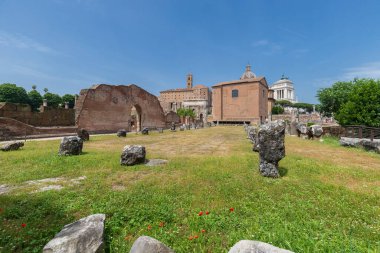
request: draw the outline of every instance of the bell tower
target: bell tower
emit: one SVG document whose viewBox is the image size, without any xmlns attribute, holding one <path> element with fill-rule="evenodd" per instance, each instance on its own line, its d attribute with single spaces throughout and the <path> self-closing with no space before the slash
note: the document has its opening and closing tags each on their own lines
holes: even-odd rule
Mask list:
<svg viewBox="0 0 380 253">
<path fill-rule="evenodd" d="M 187 88 L 190 89 L 193 87 L 193 76 L 191 73 L 187 75 Z"/>
</svg>

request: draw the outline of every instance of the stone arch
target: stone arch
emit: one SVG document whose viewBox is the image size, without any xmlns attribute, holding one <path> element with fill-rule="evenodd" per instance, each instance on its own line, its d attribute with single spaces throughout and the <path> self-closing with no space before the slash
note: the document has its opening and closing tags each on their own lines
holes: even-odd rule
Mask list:
<svg viewBox="0 0 380 253">
<path fill-rule="evenodd" d="M 137 104 L 136 104 L 132 106 L 130 113 L 130 117 L 129 131 L 134 131 L 138 132 L 142 130 L 142 124 L 141 126 L 142 116 L 142 111 L 141 107 Z"/>
<path fill-rule="evenodd" d="M 94 132 L 114 132 L 120 129 L 125 129 L 129 130 L 131 121 L 132 123 L 131 112 L 133 107 L 138 108 L 139 114 L 139 120 L 140 128 L 145 127 L 152 128 L 161 127 L 165 127 L 165 115 L 157 97 L 141 88 L 135 85 L 113 85 L 102 84 L 95 85 L 88 89 L 81 90 L 80 95 L 75 106 L 76 114 L 76 125 L 89 131 Z"/>
</svg>

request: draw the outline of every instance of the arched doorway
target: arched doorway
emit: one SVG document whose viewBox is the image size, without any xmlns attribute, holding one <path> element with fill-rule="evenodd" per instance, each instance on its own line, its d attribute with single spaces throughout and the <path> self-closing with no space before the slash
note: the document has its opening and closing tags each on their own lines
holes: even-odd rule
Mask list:
<svg viewBox="0 0 380 253">
<path fill-rule="evenodd" d="M 141 109 L 139 105 L 135 105 L 131 108 L 130 119 L 130 125 L 129 127 L 130 131 L 134 131 L 136 132 L 141 131 Z"/>
</svg>

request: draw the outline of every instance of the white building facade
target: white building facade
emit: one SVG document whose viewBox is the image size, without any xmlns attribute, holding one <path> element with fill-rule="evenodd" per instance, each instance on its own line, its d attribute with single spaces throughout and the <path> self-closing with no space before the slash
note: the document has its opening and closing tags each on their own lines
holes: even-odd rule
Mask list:
<svg viewBox="0 0 380 253">
<path fill-rule="evenodd" d="M 296 103 L 297 101 L 295 94 L 295 90 L 293 84 L 293 83 L 289 78 L 282 75 L 281 79 L 272 84 L 271 88 L 274 92 L 274 99 L 277 100 L 287 100 L 293 103 Z"/>
</svg>

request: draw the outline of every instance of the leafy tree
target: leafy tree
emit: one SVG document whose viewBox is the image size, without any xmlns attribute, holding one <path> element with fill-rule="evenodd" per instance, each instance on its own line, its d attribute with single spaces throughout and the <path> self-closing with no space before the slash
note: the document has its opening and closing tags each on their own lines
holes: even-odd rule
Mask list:
<svg viewBox="0 0 380 253">
<path fill-rule="evenodd" d="M 34 89 L 29 92 L 28 91 L 29 103 L 33 111 L 37 111 L 41 104 L 42 104 L 43 100 L 43 99 L 40 93 L 34 88 Z"/>
<path fill-rule="evenodd" d="M 54 107 L 57 108 L 62 104 L 62 98 L 57 94 L 55 94 L 48 92 L 44 94 L 43 98 L 46 99 L 47 99 L 48 106 Z"/>
<path fill-rule="evenodd" d="M 277 114 L 282 114 L 284 111 L 283 107 L 279 105 L 274 105 L 272 109 L 272 114 L 276 115 Z"/>
<path fill-rule="evenodd" d="M 68 102 L 69 104 L 69 108 L 74 108 L 75 102 L 75 96 L 70 94 L 64 94 L 66 95 L 62 96 L 62 102 Z"/>
<path fill-rule="evenodd" d="M 48 88 L 45 88 L 43 89 L 44 93 L 48 93 Z"/>
<path fill-rule="evenodd" d="M 7 83 L 5 83 L 0 85 L 0 102 L 5 102 L 18 103 L 29 104 L 29 99 L 27 94 L 24 88 L 20 87 L 19 87 L 15 84 Z"/>
<path fill-rule="evenodd" d="M 305 112 L 311 113 L 313 110 L 313 106 L 312 104 L 304 103 L 296 103 L 292 106 L 296 108 L 301 108 L 305 110 L 307 111 Z"/>
<path fill-rule="evenodd" d="M 292 107 L 293 105 L 294 104 L 290 101 L 286 100 L 276 100 L 275 105 L 279 105 L 283 107 Z"/>
<path fill-rule="evenodd" d="M 321 112 L 326 116 L 332 116 L 332 114 L 337 113 L 342 105 L 348 101 L 348 97 L 358 80 L 356 79 L 349 82 L 338 82 L 334 83 L 331 87 L 319 89 L 317 92 L 317 98 L 319 99 Z"/>
<path fill-rule="evenodd" d="M 380 80 L 376 81 L 372 79 L 360 79 L 354 81 L 354 85 L 351 90 L 347 97 L 346 101 L 339 109 L 334 118 L 342 125 L 363 125 L 375 127 L 380 127 Z"/>
<path fill-rule="evenodd" d="M 36 85 L 32 85 L 32 89 L 35 90 L 36 90 L 37 86 Z"/>
<path fill-rule="evenodd" d="M 195 114 L 193 110 L 189 108 L 180 108 L 177 110 L 177 114 L 181 117 L 184 117 L 189 116 L 191 118 L 195 118 L 196 115 Z"/>
</svg>

